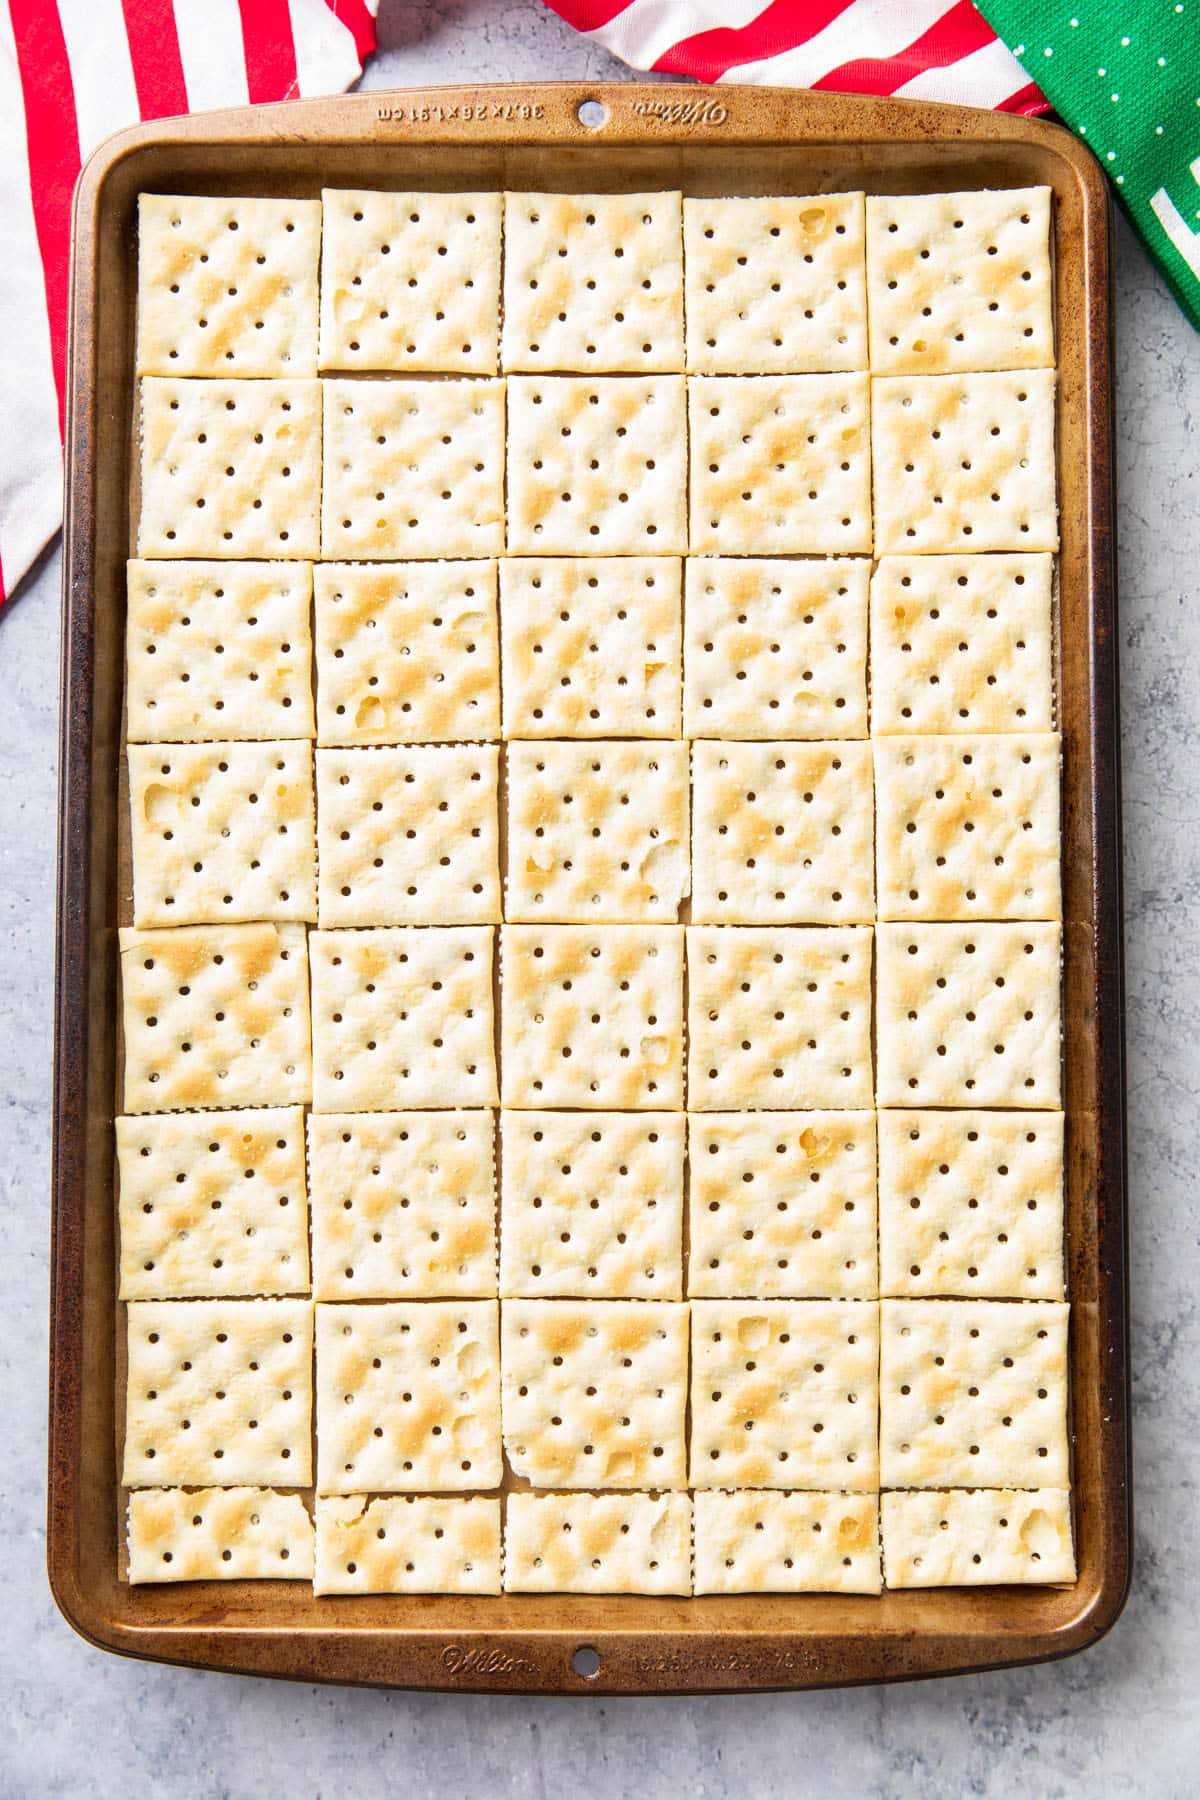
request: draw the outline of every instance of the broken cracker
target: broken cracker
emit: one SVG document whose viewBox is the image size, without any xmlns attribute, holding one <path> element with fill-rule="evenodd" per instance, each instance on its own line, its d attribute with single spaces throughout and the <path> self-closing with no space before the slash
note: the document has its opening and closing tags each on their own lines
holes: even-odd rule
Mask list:
<svg viewBox="0 0 1200 1800">
<path fill-rule="evenodd" d="M 1012 1490 L 887 1493 L 881 1499 L 884 1562 L 889 1589 L 1068 1582 L 1076 1576 L 1071 1526 L 1070 1492 L 1064 1487 L 1048 1487 L 1025 1491 Z"/>
<path fill-rule="evenodd" d="M 209 1580 L 275 1579 L 310 1580 L 314 1570 L 313 1524 L 300 1496 L 257 1487 L 134 1490 L 129 1496 L 127 1521 L 128 1573 L 130 1584 Z"/>
<path fill-rule="evenodd" d="M 813 1592 L 880 1593 L 879 1501 L 875 1495 L 776 1491 L 710 1491 L 695 1494 L 695 1593 L 756 1593 Z"/>
</svg>

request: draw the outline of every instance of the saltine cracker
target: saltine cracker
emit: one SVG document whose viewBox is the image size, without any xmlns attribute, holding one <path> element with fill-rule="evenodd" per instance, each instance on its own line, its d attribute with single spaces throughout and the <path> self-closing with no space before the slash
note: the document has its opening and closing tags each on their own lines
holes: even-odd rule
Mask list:
<svg viewBox="0 0 1200 1800">
<path fill-rule="evenodd" d="M 688 1305 L 636 1301 L 512 1300 L 502 1302 L 501 1337 L 503 1431 L 506 1453 L 513 1472 L 539 1488 L 681 1489 L 687 1485 L 684 1419 L 687 1399 Z"/>
<path fill-rule="evenodd" d="M 364 1304 L 322 1304 L 317 1307 L 317 1487 L 320 1494 L 355 1494 L 413 1490 L 456 1491 L 495 1488 L 501 1478 L 497 1306 L 492 1300 L 429 1301 Z"/>
<path fill-rule="evenodd" d="M 555 1297 L 681 1299 L 685 1140 L 681 1114 L 509 1111 L 501 1113 L 501 1293 L 506 1297 Z"/>
<path fill-rule="evenodd" d="M 119 934 L 125 1055 L 124 1106 L 131 1113 L 247 1106 L 278 1106 L 310 1101 L 312 1092 L 307 944 L 302 924 L 257 923 L 148 930 L 122 929 Z"/>
<path fill-rule="evenodd" d="M 319 1300 L 410 1298 L 490 1297 L 496 1294 L 494 1119 L 489 1110 L 309 1115 L 308 1125 L 314 1292 Z"/>
<path fill-rule="evenodd" d="M 507 758 L 508 852 L 505 916 L 516 921 L 672 922 L 678 919 L 680 906 L 690 887 L 688 751 L 684 743 L 538 741 L 509 743 Z"/>
<path fill-rule="evenodd" d="M 880 1306 L 880 1476 L 885 1488 L 1015 1487 L 1062 1486 L 1070 1479 L 1066 1422 L 1068 1306 L 1064 1303 L 981 1300 L 884 1299 Z"/>
<path fill-rule="evenodd" d="M 493 745 L 429 745 L 316 750 L 319 871 L 319 916 L 322 927 L 455 924 L 497 922 L 501 913 L 498 849 L 498 748 Z"/>
<path fill-rule="evenodd" d="M 303 1112 L 297 1107 L 202 1114 L 119 1116 L 115 1122 L 120 1181 L 120 1299 L 305 1294 L 310 1289 Z"/>
<path fill-rule="evenodd" d="M 134 560 L 127 563 L 126 690 L 126 733 L 128 742 L 301 739 L 314 737 L 310 619 L 312 568 L 306 563 L 169 562 Z"/>
<path fill-rule="evenodd" d="M 311 1301 L 294 1299 L 131 1301 L 127 1308 L 127 1377 L 123 1485 L 254 1485 L 307 1486 L 311 1476 L 312 1347 L 313 1311 Z"/>
</svg>

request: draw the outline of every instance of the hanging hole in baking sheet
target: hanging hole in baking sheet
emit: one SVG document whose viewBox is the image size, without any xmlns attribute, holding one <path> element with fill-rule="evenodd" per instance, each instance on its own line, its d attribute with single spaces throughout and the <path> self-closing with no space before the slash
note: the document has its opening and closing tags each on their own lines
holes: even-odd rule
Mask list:
<svg viewBox="0 0 1200 1800">
<path fill-rule="evenodd" d="M 594 98 L 585 98 L 577 108 L 577 116 L 581 124 L 590 130 L 598 130 L 607 122 L 609 115 L 607 106 L 602 102 Z"/>
<path fill-rule="evenodd" d="M 601 1663 L 600 1655 L 594 1647 L 589 1645 L 581 1645 L 571 1655 L 571 1668 L 575 1674 L 588 1681 L 594 1680 L 599 1674 Z"/>
</svg>

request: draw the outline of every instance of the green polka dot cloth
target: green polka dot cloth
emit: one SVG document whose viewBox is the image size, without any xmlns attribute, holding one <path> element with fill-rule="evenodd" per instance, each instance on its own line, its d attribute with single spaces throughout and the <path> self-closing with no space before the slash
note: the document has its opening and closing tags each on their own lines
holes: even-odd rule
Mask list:
<svg viewBox="0 0 1200 1800">
<path fill-rule="evenodd" d="M 981 9 L 1067 124 L 1095 151 L 1145 244 L 1164 271 L 1192 324 L 1200 330 L 1200 0 L 1124 0 L 1122 5 L 1069 0 L 980 0 Z"/>
</svg>

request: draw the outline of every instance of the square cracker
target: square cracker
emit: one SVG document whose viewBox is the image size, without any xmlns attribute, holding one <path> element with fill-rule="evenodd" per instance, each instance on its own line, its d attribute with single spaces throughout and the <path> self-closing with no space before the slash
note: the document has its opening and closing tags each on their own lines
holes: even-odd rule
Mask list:
<svg viewBox="0 0 1200 1800">
<path fill-rule="evenodd" d="M 312 1302 L 293 1299 L 131 1301 L 127 1309 L 127 1383 L 123 1485 L 307 1485 L 311 1477 Z"/>
<path fill-rule="evenodd" d="M 1055 733 L 997 735 L 884 737 L 874 744 L 878 899 L 879 916 L 892 919 L 1060 919 L 1060 740 Z"/>
<path fill-rule="evenodd" d="M 505 1592 L 691 1594 L 691 1500 L 687 1494 L 538 1494 L 510 1493 L 505 1502 Z"/>
<path fill-rule="evenodd" d="M 880 1475 L 884 1487 L 908 1488 L 1065 1486 L 1070 1478 L 1066 1423 L 1068 1306 L 1064 1303 L 887 1299 L 881 1302 L 880 1422 Z"/>
<path fill-rule="evenodd" d="M 688 384 L 690 483 L 690 544 L 692 552 L 755 555 L 869 553 L 872 547 L 869 378 L 864 374 L 808 374 L 761 377 L 693 377 Z"/>
<path fill-rule="evenodd" d="M 436 746 L 317 750 L 319 922 L 327 927 L 492 922 L 501 917 L 498 847 L 498 748 L 494 746 Z"/>
<path fill-rule="evenodd" d="M 163 562 L 132 560 L 127 565 L 126 697 L 127 741 L 199 741 L 314 737 L 310 616 L 312 569 L 304 563 Z"/>
<path fill-rule="evenodd" d="M 136 926 L 316 919 L 316 853 L 312 747 L 307 741 L 134 745 L 128 747 L 134 916 Z"/>
<path fill-rule="evenodd" d="M 142 193 L 138 201 L 138 375 L 270 377 L 315 375 L 317 346 L 317 281 L 321 242 L 321 207 L 316 201 L 243 197 L 164 196 Z"/>
<path fill-rule="evenodd" d="M 128 1573 L 131 1584 L 207 1580 L 273 1579 L 310 1580 L 314 1569 L 313 1523 L 300 1496 L 255 1487 L 211 1488 L 196 1490 L 154 1489 L 131 1492 L 128 1505 Z"/>
<path fill-rule="evenodd" d="M 299 1107 L 204 1114 L 118 1117 L 115 1122 L 120 1178 L 120 1299 L 305 1294 L 310 1290 L 303 1115 Z"/>
<path fill-rule="evenodd" d="M 494 1300 L 445 1301 L 359 1305 L 322 1304 L 317 1307 L 317 1487 L 324 1494 L 420 1490 L 447 1491 L 495 1487 L 501 1479 L 497 1306 Z"/>
<path fill-rule="evenodd" d="M 508 919 L 610 922 L 675 921 L 690 886 L 688 751 L 684 743 L 536 741 L 510 743 L 507 756 L 508 856 L 505 910 Z"/>
<path fill-rule="evenodd" d="M 559 736 L 669 738 L 680 736 L 681 652 L 681 563 L 675 558 L 515 558 L 503 560 L 500 570 L 505 737 L 534 739 Z"/>
<path fill-rule="evenodd" d="M 302 924 L 257 923 L 153 930 L 122 929 L 119 933 L 125 1055 L 124 1107 L 130 1113 L 303 1103 L 312 1097 L 307 939 Z"/>
<path fill-rule="evenodd" d="M 399 563 L 385 566 L 326 564 L 314 571 L 318 741 L 323 745 L 361 745 L 448 740 L 484 740 L 500 736 L 500 694 L 495 565 L 493 561 Z"/>
<path fill-rule="evenodd" d="M 817 928 L 688 926 L 687 933 L 689 1000 L 688 1106 L 695 1111 L 870 1107 L 873 1099 L 871 1044 L 871 929 L 841 927 Z"/>
<path fill-rule="evenodd" d="M 861 370 L 867 368 L 867 321 L 863 194 L 847 193 L 809 197 L 687 198 L 684 204 L 689 369 L 698 373 L 751 375 L 772 373 Z"/>
<path fill-rule="evenodd" d="M 1051 597 L 1053 558 L 1045 553 L 982 556 L 898 556 L 881 558 L 871 579 L 872 729 L 874 733 L 1022 732 L 1051 730 L 1054 723 L 1052 672 Z"/>
<path fill-rule="evenodd" d="M 495 193 L 388 192 L 324 189 L 320 361 L 321 369 L 416 371 L 491 375 L 497 368 L 500 283 L 501 200 Z"/>
<path fill-rule="evenodd" d="M 880 374 L 1010 370 L 1054 365 L 1052 283 L 1049 251 L 1050 189 L 1037 188 L 905 196 L 871 196 L 866 201 L 871 367 Z"/>
<path fill-rule="evenodd" d="M 957 1111 L 887 1111 L 879 1115 L 879 1218 L 880 1292 L 898 1296 L 986 1296 L 1049 1299 L 1063 1298 L 1063 1115 L 1056 1113 Z"/>
<path fill-rule="evenodd" d="M 151 558 L 314 559 L 320 554 L 320 524 L 322 383 L 314 379 L 245 381 L 167 379 L 147 376 L 141 380 L 141 485 L 137 540 L 138 555 Z"/>
<path fill-rule="evenodd" d="M 1030 1491 L 1015 1490 L 888 1493 L 881 1497 L 883 1550 L 888 1588 L 906 1588 L 1068 1582 L 1076 1579 L 1068 1488 L 1043 1488 Z"/>
<path fill-rule="evenodd" d="M 849 1592 L 878 1593 L 881 1589 L 878 1502 L 876 1495 L 827 1493 L 727 1492 L 703 1490 L 695 1495 L 695 1593 Z"/>
<path fill-rule="evenodd" d="M 620 377 L 595 381 L 581 377 L 512 376 L 508 383 L 508 548 L 516 554 L 667 555 L 687 550 L 685 382 L 682 376 Z"/>
<path fill-rule="evenodd" d="M 682 1296 L 682 1226 L 684 1175 L 684 1119 L 679 1113 L 501 1112 L 501 1294 L 506 1297 L 548 1296 L 679 1300 Z"/>
<path fill-rule="evenodd" d="M 872 766 L 870 745 L 852 742 L 814 743 L 698 741 L 693 746 L 694 832 L 693 918 L 700 922 L 769 924 L 870 922 L 874 917 Z"/>
<path fill-rule="evenodd" d="M 696 1113 L 689 1118 L 689 1293 L 694 1297 L 874 1298 L 877 1294 L 875 1114 L 869 1112 Z"/>
<path fill-rule="evenodd" d="M 739 558 L 689 560 L 686 575 L 686 653 L 684 683 L 684 729 L 692 737 L 752 739 L 833 739 L 867 736 L 867 594 L 870 565 L 866 560 L 795 561 Z"/>
<path fill-rule="evenodd" d="M 502 1302 L 501 1337 L 504 1446 L 513 1472 L 537 1487 L 677 1490 L 687 1485 L 684 1420 L 687 1397 L 688 1305 L 637 1301 L 512 1300 Z"/>
<path fill-rule="evenodd" d="M 489 1111 L 311 1114 L 308 1126 L 315 1295 L 320 1300 L 494 1296 L 496 1292 L 494 1117 Z"/>
<path fill-rule="evenodd" d="M 313 1104 L 316 1111 L 388 1111 L 401 1100 L 411 1107 L 486 1106 L 496 1101 L 492 982 L 493 934 L 490 928 L 470 927 L 321 930 L 311 933 L 313 1036 Z"/>
<path fill-rule="evenodd" d="M 879 1105 L 883 1106 L 1058 1107 L 1061 1103 L 1060 1048 L 1061 928 L 1052 923 L 878 924 L 876 1018 Z"/>
<path fill-rule="evenodd" d="M 493 556 L 504 549 L 504 385 L 503 381 L 339 380 L 325 380 L 324 472 L 321 537 L 323 559 L 469 558 Z"/>
<path fill-rule="evenodd" d="M 681 370 L 684 365 L 682 200 L 679 192 L 615 195 L 507 193 L 504 197 L 505 252 L 503 358 L 506 370 L 575 370 L 604 373 Z"/>
<path fill-rule="evenodd" d="M 678 927 L 623 925 L 593 927 L 507 924 L 501 929 L 503 1105 L 518 1108 L 566 1107 L 590 1110 L 679 1110 L 683 1103 L 683 931 Z"/>
<path fill-rule="evenodd" d="M 692 1304 L 691 1485 L 697 1488 L 813 1488 L 867 1492 L 878 1488 L 877 1415 L 878 1305 L 852 1301 L 696 1301 Z"/>
<path fill-rule="evenodd" d="M 1058 548 L 1055 447 L 1055 373 L 1050 369 L 1007 373 L 874 377 L 871 398 L 875 509 L 876 552 L 1052 551 Z"/>
<path fill-rule="evenodd" d="M 410 1495 L 368 1498 L 365 1494 L 320 1498 L 316 1502 L 316 1548 L 315 1593 L 423 1593 L 498 1594 L 501 1590 L 501 1524 L 499 1499 L 482 1497 L 434 1497 Z"/>
</svg>

